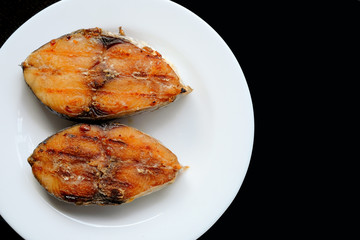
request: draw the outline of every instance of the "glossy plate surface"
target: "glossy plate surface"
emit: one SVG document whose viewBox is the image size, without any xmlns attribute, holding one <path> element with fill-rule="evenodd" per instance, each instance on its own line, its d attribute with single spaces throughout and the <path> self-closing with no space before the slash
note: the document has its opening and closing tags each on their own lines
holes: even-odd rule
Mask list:
<svg viewBox="0 0 360 240">
<path fill-rule="evenodd" d="M 7 41 L 0 50 L 1 92 L 2 123 L 0 127 L 2 155 L 0 173 L 0 214 L 24 239 L 68 239 L 195 239 L 209 229 L 224 212 L 236 195 L 244 179 L 250 160 L 253 142 L 254 130 L 253 110 L 249 91 L 242 71 L 234 55 L 218 34 L 207 24 L 193 13 L 173 2 L 162 0 L 103 0 L 100 5 L 98 0 L 65 0 L 48 7 L 23 24 Z M 40 104 L 25 83 L 20 64 L 30 53 L 52 39 L 81 28 L 100 27 L 109 31 L 117 32 L 120 25 L 128 36 L 144 41 L 158 51 L 175 66 L 184 83 L 194 89 L 192 93 L 162 109 L 120 120 L 120 122 L 134 127 L 158 139 L 176 154 L 181 164 L 191 167 L 179 176 L 175 183 L 160 191 L 120 206 L 76 206 L 61 202 L 48 195 L 33 177 L 27 158 L 38 144 L 49 136 L 74 123 L 59 118 Z"/>
</svg>

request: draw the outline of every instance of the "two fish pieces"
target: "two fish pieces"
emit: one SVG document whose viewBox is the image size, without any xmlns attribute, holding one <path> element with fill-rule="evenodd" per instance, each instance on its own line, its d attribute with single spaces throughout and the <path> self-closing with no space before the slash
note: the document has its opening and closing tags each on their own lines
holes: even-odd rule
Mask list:
<svg viewBox="0 0 360 240">
<path fill-rule="evenodd" d="M 180 96 L 190 93 L 192 89 L 182 83 L 172 67 L 157 51 L 124 35 L 120 28 L 120 34 L 111 33 L 98 28 L 79 30 L 50 41 L 29 55 L 22 65 L 25 81 L 35 95 L 48 109 L 64 118 L 77 121 L 98 121 L 123 117 L 146 111 L 155 110 L 174 101 Z M 53 135 L 38 145 L 28 160 L 35 178 L 50 194 L 61 200 L 79 205 L 94 204 L 102 205 L 126 203 L 157 190 L 173 182 L 182 167 L 173 153 L 154 138 L 134 128 L 116 123 L 91 124 L 79 123 Z"/>
</svg>

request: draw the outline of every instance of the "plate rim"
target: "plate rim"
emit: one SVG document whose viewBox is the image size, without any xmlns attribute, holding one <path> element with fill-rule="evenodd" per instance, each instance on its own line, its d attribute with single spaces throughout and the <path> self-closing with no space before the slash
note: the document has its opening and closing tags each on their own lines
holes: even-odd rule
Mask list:
<svg viewBox="0 0 360 240">
<path fill-rule="evenodd" d="M 221 211 L 220 215 L 216 218 L 214 220 L 207 229 L 204 230 L 198 237 L 200 236 L 208 230 L 221 216 L 230 205 L 236 197 L 236 196 L 240 189 L 248 169 L 250 163 L 252 151 L 253 151 L 254 137 L 255 128 L 254 115 L 253 106 L 250 93 L 249 88 L 245 80 L 246 89 L 249 95 L 251 115 L 249 120 L 252 122 L 252 126 L 250 126 L 252 134 L 250 137 L 250 142 L 251 147 L 249 153 L 249 157 L 245 169 L 244 168 L 245 173 L 237 186 L 237 190 L 231 201 L 224 207 L 224 211 Z M 62 0 L 51 5 L 45 8 L 36 14 L 25 22 L 5 41 L 0 50 L 0 59 L 2 58 L 2 54 L 3 50 L 7 48 L 7 44 L 16 36 L 16 32 L 20 31 L 23 28 L 27 26 L 32 19 L 36 18 L 44 12 L 51 8 L 54 8 L 58 6 L 67 2 L 72 2 L 69 0 Z M 151 1 L 165 2 L 169 2 L 178 6 L 188 11 L 195 16 L 204 23 L 221 38 L 222 41 L 234 57 L 234 58 L 238 65 L 240 69 L 242 76 L 243 74 L 241 67 L 233 53 L 230 48 L 227 44 L 221 37 L 211 26 L 198 16 L 196 14 L 177 3 L 171 1 L 165 0 L 153 0 Z M 6 213 L 4 216 L 1 206 L 0 208 L 0 212 L 6 222 L 17 232 L 22 236 L 24 236 L 19 233 L 23 231 L 18 231 L 18 227 L 12 224 L 7 221 Z M 75 0 L 78 1 L 84 1 L 82 0 Z M 245 75 L 244 78 L 245 79 Z"/>
</svg>

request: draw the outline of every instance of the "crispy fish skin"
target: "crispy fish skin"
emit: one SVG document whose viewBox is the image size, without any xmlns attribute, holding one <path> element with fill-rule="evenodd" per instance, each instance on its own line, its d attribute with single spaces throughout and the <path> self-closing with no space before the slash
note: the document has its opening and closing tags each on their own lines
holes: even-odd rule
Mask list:
<svg viewBox="0 0 360 240">
<path fill-rule="evenodd" d="M 100 205 L 114 205 L 129 202 L 139 197 L 160 189 L 168 184 L 174 182 L 177 175 L 182 168 L 175 155 L 158 141 L 150 136 L 134 128 L 122 124 L 113 123 L 105 125 L 78 124 L 58 132 L 41 143 L 37 147 L 28 159 L 35 177 L 42 186 L 52 195 L 61 200 L 79 205 L 95 204 Z"/>
<path fill-rule="evenodd" d="M 129 37 L 104 31 L 98 27 L 90 29 L 82 29 L 53 40 L 31 53 L 22 64 L 25 81 L 39 100 L 52 111 L 67 119 L 76 120 L 95 120 L 112 119 L 132 115 L 136 113 L 157 109 L 174 101 L 178 96 L 190 93 L 193 89 L 182 84 L 178 76 L 170 65 L 163 59 L 161 54 L 147 46 L 140 45 Z"/>
</svg>

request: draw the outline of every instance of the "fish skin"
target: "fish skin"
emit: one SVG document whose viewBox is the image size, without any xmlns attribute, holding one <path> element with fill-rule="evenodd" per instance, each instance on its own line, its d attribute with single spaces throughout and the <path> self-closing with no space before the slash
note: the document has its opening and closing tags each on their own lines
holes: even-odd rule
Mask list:
<svg viewBox="0 0 360 240">
<path fill-rule="evenodd" d="M 21 64 L 25 81 L 39 100 L 52 111 L 65 118 L 77 121 L 94 121 L 124 117 L 146 111 L 155 110 L 172 102 L 180 96 L 188 94 L 192 91 L 191 87 L 182 84 L 179 77 L 167 61 L 163 59 L 161 54 L 147 46 L 141 46 L 131 38 L 118 34 L 107 32 L 99 28 L 81 29 L 74 32 L 52 40 L 30 54 L 25 61 Z"/>
<path fill-rule="evenodd" d="M 50 194 L 63 201 L 83 205 L 93 204 L 102 205 L 115 205 L 130 202 L 137 198 L 158 190 L 169 184 L 174 182 L 177 175 L 183 167 L 179 163 L 175 154 L 165 147 L 159 141 L 136 129 L 122 124 L 114 123 L 100 125 L 78 124 L 60 131 L 39 144 L 28 159 L 34 176 L 38 181 Z"/>
</svg>

